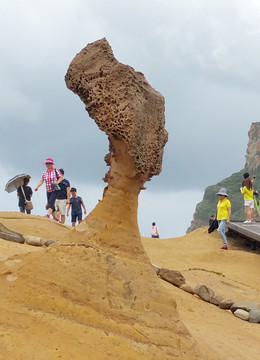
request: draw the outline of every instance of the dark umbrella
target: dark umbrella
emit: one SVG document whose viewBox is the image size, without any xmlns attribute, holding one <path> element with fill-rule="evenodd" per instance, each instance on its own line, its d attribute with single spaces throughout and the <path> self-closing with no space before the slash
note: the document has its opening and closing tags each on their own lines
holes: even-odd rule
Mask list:
<svg viewBox="0 0 260 360">
<path fill-rule="evenodd" d="M 28 174 L 19 174 L 21 175 L 17 175 L 8 181 L 5 187 L 5 191 L 9 192 L 8 193 L 12 192 L 16 190 L 22 185 L 23 185 L 25 177 L 30 179 L 32 177 Z"/>
</svg>

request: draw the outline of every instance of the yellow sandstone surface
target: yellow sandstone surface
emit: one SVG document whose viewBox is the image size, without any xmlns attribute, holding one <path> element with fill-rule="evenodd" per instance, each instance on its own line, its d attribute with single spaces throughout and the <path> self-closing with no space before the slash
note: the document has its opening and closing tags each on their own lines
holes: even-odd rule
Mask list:
<svg viewBox="0 0 260 360">
<path fill-rule="evenodd" d="M 1 295 L 0 312 L 0 359 L 175 359 L 232 359 L 257 359 L 259 352 L 259 324 L 252 324 L 238 319 L 229 311 L 222 310 L 197 298 L 158 278 L 151 266 L 151 262 L 160 266 L 181 271 L 187 283 L 194 286 L 198 283 L 203 283 L 209 286 L 218 294 L 228 299 L 259 301 L 260 290 L 259 269 L 259 254 L 234 249 L 230 251 L 221 251 L 217 234 L 208 235 L 203 228 L 181 238 L 173 239 L 159 239 L 142 238 L 142 243 L 136 240 L 133 249 L 127 238 L 117 242 L 125 243 L 125 247 L 109 246 L 108 238 L 102 241 L 87 239 L 87 231 L 60 224 L 38 216 L 15 213 L 0 213 L 0 221 L 9 228 L 27 235 L 41 236 L 44 240 L 54 239 L 56 243 L 48 248 L 37 247 L 0 240 L 0 291 Z M 122 219 L 122 227 L 126 226 Z"/>
</svg>

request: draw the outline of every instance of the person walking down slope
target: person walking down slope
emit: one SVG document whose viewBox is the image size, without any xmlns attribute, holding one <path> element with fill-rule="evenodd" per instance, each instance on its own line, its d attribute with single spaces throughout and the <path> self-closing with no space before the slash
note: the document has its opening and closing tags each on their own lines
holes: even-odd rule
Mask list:
<svg viewBox="0 0 260 360">
<path fill-rule="evenodd" d="M 24 182 L 22 186 L 23 186 L 23 190 L 22 192 L 22 187 L 20 186 L 17 191 L 17 195 L 19 198 L 18 206 L 21 212 L 25 213 L 25 210 L 27 214 L 31 214 L 31 210 L 29 210 L 25 209 L 25 199 L 26 197 L 26 200 L 31 201 L 32 194 L 33 194 L 32 190 L 30 186 L 28 186 L 30 179 L 28 178 L 24 178 Z M 23 196 L 25 195 L 25 197 Z"/>
<path fill-rule="evenodd" d="M 240 189 L 242 194 L 244 195 L 245 216 L 246 220 L 244 222 L 245 224 L 254 222 L 254 193 L 252 181 L 247 172 L 246 174 L 245 172 L 244 177 L 246 176 L 245 180 L 243 182 L 243 187 Z"/>
<path fill-rule="evenodd" d="M 41 179 L 37 185 L 34 191 L 38 191 L 39 187 L 45 182 L 46 183 L 47 199 L 47 209 L 48 213 L 47 213 L 46 217 L 50 218 L 50 215 L 53 214 L 54 218 L 54 220 L 59 221 L 59 220 L 55 215 L 55 210 L 56 190 L 60 187 L 56 186 L 63 180 L 63 177 L 59 169 L 57 169 L 53 167 L 54 163 L 53 159 L 49 157 L 44 162 L 47 168 L 43 173 Z"/>
<path fill-rule="evenodd" d="M 150 229 L 151 238 L 159 238 L 159 232 L 158 227 L 157 227 L 155 222 L 153 222 L 152 225 L 151 231 Z"/>
<path fill-rule="evenodd" d="M 56 191 L 56 198 L 55 203 L 56 217 L 61 220 L 60 221 L 63 225 L 65 222 L 66 211 L 66 207 L 70 202 L 70 184 L 68 180 L 64 178 L 60 184 L 59 185 L 61 189 L 60 191 Z M 59 169 L 63 177 L 64 177 L 64 171 L 63 169 Z"/>
<path fill-rule="evenodd" d="M 228 251 L 226 234 L 227 223 L 228 225 L 230 221 L 231 211 L 231 203 L 229 199 L 228 198 L 227 191 L 225 188 L 221 188 L 219 192 L 216 194 L 219 196 L 219 200 L 217 205 L 217 209 L 218 231 L 221 237 L 223 242 L 223 246 L 220 248 Z"/>
<path fill-rule="evenodd" d="M 87 212 L 85 205 L 81 197 L 79 196 L 77 196 L 77 192 L 76 188 L 72 187 L 71 190 L 72 197 L 70 198 L 70 202 L 67 209 L 67 216 L 69 216 L 70 206 L 72 209 L 71 214 L 71 218 L 72 226 L 75 227 L 77 219 L 79 224 L 82 222 L 82 208 L 83 206 L 85 216 Z"/>
</svg>

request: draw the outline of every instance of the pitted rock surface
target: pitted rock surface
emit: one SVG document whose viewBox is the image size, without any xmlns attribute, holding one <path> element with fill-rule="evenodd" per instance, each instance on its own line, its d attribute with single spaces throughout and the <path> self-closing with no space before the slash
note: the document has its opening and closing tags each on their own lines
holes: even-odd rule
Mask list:
<svg viewBox="0 0 260 360">
<path fill-rule="evenodd" d="M 128 152 L 133 159 L 137 174 L 144 174 L 145 181 L 161 172 L 162 165 L 163 149 L 168 137 L 168 133 L 164 128 L 165 124 L 164 105 L 164 97 L 157 91 L 150 86 L 142 73 L 136 71 L 131 67 L 120 63 L 114 56 L 111 48 L 105 37 L 88 45 L 77 54 L 71 63 L 67 72 L 65 79 L 67 87 L 79 96 L 84 103 L 91 118 L 93 118 L 101 130 L 103 130 L 109 136 L 110 144 L 112 139 L 117 140 L 122 140 L 127 146 Z M 110 156 L 106 156 L 106 161 L 110 166 Z"/>
</svg>

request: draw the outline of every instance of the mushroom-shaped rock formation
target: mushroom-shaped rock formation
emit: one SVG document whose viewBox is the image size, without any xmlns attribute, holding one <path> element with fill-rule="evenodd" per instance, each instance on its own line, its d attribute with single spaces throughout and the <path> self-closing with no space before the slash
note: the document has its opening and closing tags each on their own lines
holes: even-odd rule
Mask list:
<svg viewBox="0 0 260 360">
<path fill-rule="evenodd" d="M 78 266 L 79 256 L 85 259 L 84 267 L 88 275 L 92 277 L 89 284 L 87 297 L 91 304 L 98 302 L 102 309 L 96 320 L 99 326 L 103 326 L 109 331 L 114 331 L 114 321 L 127 337 L 134 335 L 135 343 L 141 340 L 148 348 L 140 350 L 140 358 L 146 358 L 151 353 L 149 349 L 151 341 L 153 355 L 158 359 L 169 359 L 176 356 L 185 359 L 203 359 L 203 355 L 197 347 L 189 333 L 179 318 L 174 299 L 169 298 L 156 275 L 142 245 L 137 220 L 138 196 L 146 181 L 161 171 L 164 146 L 167 140 L 167 133 L 165 129 L 164 104 L 164 97 L 149 85 L 143 74 L 126 65 L 122 64 L 115 59 L 111 48 L 105 38 L 86 46 L 71 62 L 65 78 L 67 87 L 79 96 L 84 103 L 90 116 L 108 136 L 110 153 L 104 157 L 110 168 L 104 179 L 108 184 L 104 191 L 103 198 L 79 226 L 72 232 L 71 241 L 78 250 L 72 254 L 74 267 L 69 270 L 71 275 Z M 129 332 L 128 326 L 131 322 L 136 333 Z M 106 314 L 109 321 L 102 323 L 102 314 Z"/>
<path fill-rule="evenodd" d="M 103 131 L 108 135 L 110 152 L 105 159 L 110 168 L 104 179 L 109 184 L 104 190 L 103 199 L 94 210 L 77 229 L 83 231 L 88 229 L 88 234 L 92 236 L 92 241 L 101 241 L 99 233 L 109 233 L 113 236 L 108 245 L 118 247 L 122 250 L 136 245 L 135 239 L 140 237 L 137 222 L 137 216 L 138 194 L 147 180 L 161 172 L 162 166 L 163 149 L 168 137 L 165 127 L 164 102 L 163 96 L 149 85 L 142 73 L 134 71 L 132 67 L 122 64 L 115 59 L 111 48 L 105 38 L 88 45 L 79 53 L 75 57 L 70 65 L 65 78 L 67 87 L 79 96 L 84 103 L 89 114 Z"/>
</svg>

